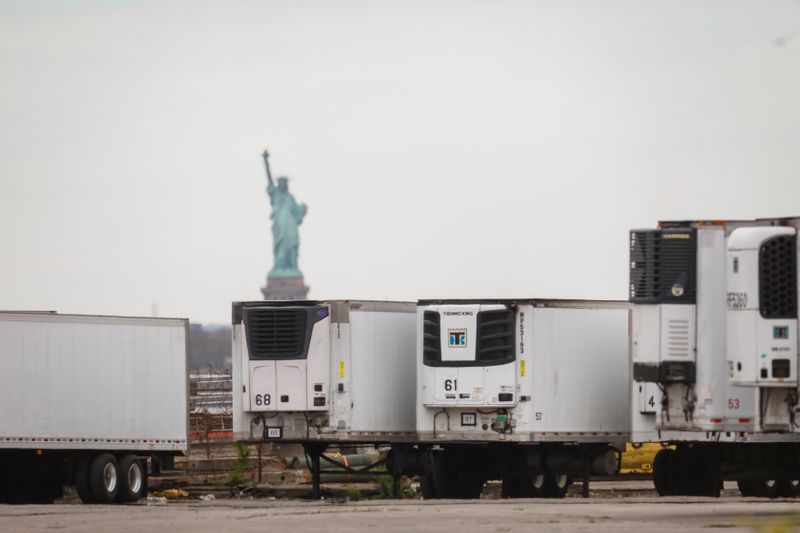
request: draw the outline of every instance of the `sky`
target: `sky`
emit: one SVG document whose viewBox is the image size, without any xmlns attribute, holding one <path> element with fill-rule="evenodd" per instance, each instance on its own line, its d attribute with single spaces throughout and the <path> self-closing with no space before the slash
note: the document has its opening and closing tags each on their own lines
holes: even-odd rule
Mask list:
<svg viewBox="0 0 800 533">
<path fill-rule="evenodd" d="M 261 150 L 269 146 L 273 174 L 290 176 L 290 191 L 310 208 L 300 230 L 300 266 L 313 299 L 344 298 L 415 300 L 419 298 L 627 298 L 628 231 L 671 219 L 742 218 L 800 215 L 800 0 L 572 1 L 159 1 L 0 1 L 0 309 L 44 309 L 70 313 L 178 316 L 205 323 L 229 323 L 231 301 L 258 299 L 272 261 L 269 207 Z"/>
</svg>

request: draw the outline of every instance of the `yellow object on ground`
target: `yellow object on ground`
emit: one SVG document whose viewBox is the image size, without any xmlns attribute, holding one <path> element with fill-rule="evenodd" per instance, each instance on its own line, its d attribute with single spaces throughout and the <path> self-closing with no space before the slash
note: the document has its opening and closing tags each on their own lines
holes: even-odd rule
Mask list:
<svg viewBox="0 0 800 533">
<path fill-rule="evenodd" d="M 620 469 L 620 474 L 624 474 L 641 473 L 648 474 L 652 473 L 654 457 L 663 447 L 661 443 L 655 442 L 650 442 L 635 445 L 627 442 L 626 449 L 622 454 Z"/>
<path fill-rule="evenodd" d="M 188 492 L 184 490 L 179 488 L 170 489 L 159 491 L 155 491 L 150 494 L 156 497 L 164 497 L 168 499 L 188 498 L 189 496 Z"/>
</svg>

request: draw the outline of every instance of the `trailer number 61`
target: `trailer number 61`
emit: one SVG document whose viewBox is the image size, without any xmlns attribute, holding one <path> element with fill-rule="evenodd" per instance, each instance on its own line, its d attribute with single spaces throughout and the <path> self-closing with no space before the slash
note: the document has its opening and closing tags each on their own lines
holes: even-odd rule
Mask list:
<svg viewBox="0 0 800 533">
<path fill-rule="evenodd" d="M 256 394 L 255 398 L 255 402 L 256 406 L 269 406 L 271 403 L 271 395 L 269 394 Z"/>
<path fill-rule="evenodd" d="M 446 379 L 444 382 L 444 387 L 445 391 L 452 391 L 457 390 L 457 379 Z"/>
</svg>

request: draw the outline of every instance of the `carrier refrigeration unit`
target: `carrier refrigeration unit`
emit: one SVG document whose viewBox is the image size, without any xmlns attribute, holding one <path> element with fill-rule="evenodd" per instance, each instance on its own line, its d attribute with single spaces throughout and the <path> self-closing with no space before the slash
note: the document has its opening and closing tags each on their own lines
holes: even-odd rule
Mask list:
<svg viewBox="0 0 800 533">
<path fill-rule="evenodd" d="M 486 479 L 501 479 L 505 497 L 564 497 L 571 475 L 612 474 L 617 470 L 617 452 L 629 438 L 628 351 L 628 304 L 624 302 L 522 299 L 518 300 L 467 300 L 419 301 L 417 319 L 417 429 L 423 456 L 421 482 L 425 498 L 477 498 Z"/>
<path fill-rule="evenodd" d="M 241 441 L 261 441 L 292 442 L 302 444 L 311 461 L 315 495 L 319 497 L 319 458 L 329 444 L 385 444 L 412 443 L 415 439 L 415 303 L 401 302 L 334 300 L 328 301 L 261 301 L 234 303 L 232 309 L 233 337 L 234 437 Z"/>
<path fill-rule="evenodd" d="M 630 234 L 630 300 L 633 305 L 631 334 L 632 384 L 632 440 L 675 443 L 675 449 L 661 450 L 654 461 L 654 478 L 659 494 L 719 494 L 722 479 L 736 479 L 744 495 L 761 491 L 788 492 L 792 480 L 800 477 L 797 414 L 797 238 L 798 218 L 748 220 L 662 222 L 657 229 L 634 230 Z"/>
<path fill-rule="evenodd" d="M 168 463 L 170 458 L 187 450 L 188 414 L 187 348 L 188 321 L 184 319 L 142 318 L 89 315 L 65 315 L 47 312 L 0 312 L 0 421 L 0 501 L 10 503 L 48 503 L 61 496 L 63 485 L 74 485 L 83 503 L 133 502 L 147 494 L 148 458 L 155 467 Z"/>
</svg>

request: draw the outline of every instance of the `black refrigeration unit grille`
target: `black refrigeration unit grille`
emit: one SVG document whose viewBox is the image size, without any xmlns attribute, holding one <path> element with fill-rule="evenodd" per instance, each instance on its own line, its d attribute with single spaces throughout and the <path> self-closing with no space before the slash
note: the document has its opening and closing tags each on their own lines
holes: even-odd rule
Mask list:
<svg viewBox="0 0 800 533">
<path fill-rule="evenodd" d="M 630 287 L 629 300 L 635 303 L 663 303 L 694 304 L 696 299 L 696 231 L 692 229 L 664 229 L 662 230 L 639 230 L 630 232 Z"/>
<path fill-rule="evenodd" d="M 772 237 L 762 244 L 759 251 L 759 304 L 761 316 L 767 319 L 797 319 L 797 261 L 796 238 L 792 235 Z"/>
<path fill-rule="evenodd" d="M 250 359 L 274 360 L 279 359 L 301 359 L 306 357 L 307 338 L 310 334 L 308 309 L 264 308 L 250 308 L 244 310 L 243 319 Z"/>
<path fill-rule="evenodd" d="M 512 310 L 504 309 L 505 310 L 482 311 L 477 314 L 477 322 L 476 361 L 486 365 L 493 365 L 509 363 L 515 360 L 514 344 L 515 322 L 516 313 Z"/>
<path fill-rule="evenodd" d="M 440 313 L 433 311 L 425 311 L 423 315 L 423 363 L 427 365 L 432 366 L 441 362 Z"/>
</svg>

